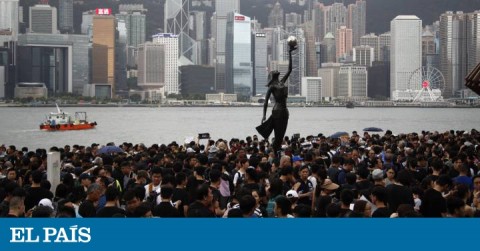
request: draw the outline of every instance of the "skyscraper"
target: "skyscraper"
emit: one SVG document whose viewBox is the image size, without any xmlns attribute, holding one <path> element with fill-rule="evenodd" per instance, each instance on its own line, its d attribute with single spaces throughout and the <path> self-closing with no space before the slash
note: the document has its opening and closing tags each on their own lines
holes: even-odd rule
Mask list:
<svg viewBox="0 0 480 251">
<path fill-rule="evenodd" d="M 336 54 L 337 62 L 342 62 L 346 60 L 351 55 L 352 49 L 352 40 L 353 38 L 352 33 L 352 29 L 349 29 L 345 26 L 341 26 L 338 30 L 337 28 L 335 39 L 336 37 Z"/>
<path fill-rule="evenodd" d="M 455 92 L 463 88 L 464 77 L 468 75 L 468 63 L 466 42 L 467 38 L 466 26 L 467 22 L 467 15 L 462 12 L 452 13 L 454 12 L 446 12 L 440 16 L 440 69 L 444 76 L 445 80 L 445 89 L 443 96 L 447 98 L 450 97 L 455 96 Z"/>
<path fill-rule="evenodd" d="M 285 15 L 285 28 L 286 32 L 293 32 L 301 23 L 302 25 L 302 17 L 300 14 L 294 13 L 289 13 Z"/>
<path fill-rule="evenodd" d="M 342 26 L 346 26 L 347 24 L 347 10 L 343 3 L 334 3 L 333 5 L 329 6 L 326 9 L 326 33 L 330 32 L 334 33 Z"/>
<path fill-rule="evenodd" d="M 325 36 L 326 32 L 326 18 L 325 20 L 326 12 L 325 7 L 323 3 L 317 3 L 314 7 L 312 11 L 312 18 L 314 22 L 315 38 L 316 41 L 322 41 Z"/>
<path fill-rule="evenodd" d="M 306 102 L 308 103 L 312 103 L 321 102 L 322 100 L 322 78 L 320 77 L 303 77 L 302 80 L 302 91 L 301 96 L 306 97 Z"/>
<path fill-rule="evenodd" d="M 255 87 L 254 94 L 258 95 L 259 94 L 266 94 L 267 90 L 268 78 L 268 66 L 267 43 L 267 39 L 266 34 L 261 32 L 256 32 L 254 38 L 254 85 Z"/>
<path fill-rule="evenodd" d="M 60 0 L 59 3 L 59 11 L 58 9 L 59 15 L 59 28 L 60 32 L 65 33 L 73 33 L 73 28 L 74 30 L 73 23 L 73 16 L 74 12 L 73 11 L 73 0 Z"/>
<path fill-rule="evenodd" d="M 227 20 L 225 56 L 225 61 L 226 93 L 233 93 L 237 94 L 238 99 L 246 101 L 252 96 L 253 88 L 253 74 L 251 52 L 251 21 L 249 17 L 236 13 L 232 12 L 228 14 Z"/>
<path fill-rule="evenodd" d="M 239 0 L 228 0 L 226 1 L 215 1 L 215 9 L 214 24 L 211 28 L 215 27 L 214 37 L 215 41 L 215 55 L 216 81 L 215 85 L 217 91 L 226 91 L 225 72 L 225 51 L 226 37 L 227 15 L 232 12 L 240 12 L 240 4 Z"/>
<path fill-rule="evenodd" d="M 367 68 L 363 66 L 342 66 L 339 71 L 337 91 L 337 97 L 345 98 L 349 100 L 356 99 L 362 99 L 367 97 L 367 91 L 368 77 Z"/>
<path fill-rule="evenodd" d="M 284 23 L 284 12 L 282 8 L 280 3 L 277 1 L 272 9 L 269 14 L 268 19 L 268 27 L 274 28 L 277 27 L 283 27 Z"/>
<path fill-rule="evenodd" d="M 127 45 L 136 48 L 141 44 L 145 43 L 146 35 L 146 16 L 144 12 L 136 10 L 130 10 L 128 11 L 123 11 L 115 15 L 118 20 L 122 20 L 126 24 L 127 36 Z"/>
<path fill-rule="evenodd" d="M 179 41 L 179 36 L 175 34 L 165 33 L 160 33 L 152 36 L 153 43 L 160 44 L 164 45 L 164 71 L 165 73 L 164 90 L 166 94 L 180 94 L 179 77 L 179 70 L 178 66 L 179 60 L 179 49 L 178 45 Z"/>
<path fill-rule="evenodd" d="M 391 42 L 391 33 L 389 32 L 385 32 L 387 33 L 380 34 L 379 37 L 379 44 L 378 61 L 390 62 Z"/>
<path fill-rule="evenodd" d="M 147 42 L 139 46 L 138 65 L 138 86 L 144 89 L 155 89 L 162 88 L 165 84 L 165 44 L 157 43 Z"/>
<path fill-rule="evenodd" d="M 421 41 L 422 29 L 422 20 L 415 16 L 404 16 L 402 15 L 395 18 L 391 21 L 391 81 L 390 81 L 392 96 L 391 95 L 392 100 L 396 100 L 400 99 L 404 96 L 402 92 L 410 88 L 409 85 L 411 74 L 422 66 L 422 45 Z"/>
<path fill-rule="evenodd" d="M 467 40 L 468 54 L 468 71 L 471 72 L 476 66 L 480 60 L 480 11 L 476 11 L 468 15 L 467 33 L 470 38 Z"/>
<path fill-rule="evenodd" d="M 355 62 L 355 65 L 360 66 L 362 66 L 371 67 L 374 60 L 375 55 L 374 52 L 374 48 L 373 48 L 369 46 L 355 46 L 353 49 L 353 58 Z"/>
<path fill-rule="evenodd" d="M 321 43 L 321 63 L 331 63 L 336 62 L 336 49 L 335 38 L 332 33 L 331 34 L 330 32 L 326 34 Z"/>
<path fill-rule="evenodd" d="M 7 31 L 9 31 L 12 38 L 15 42 L 17 40 L 19 27 L 18 28 L 19 20 L 19 0 L 0 0 L 0 31 L 4 32 L 6 34 Z"/>
<path fill-rule="evenodd" d="M 338 80 L 338 75 L 340 67 L 344 64 L 336 63 L 324 63 L 320 69 L 318 71 L 318 76 L 322 78 L 322 96 L 329 99 L 337 96 L 337 92 L 336 87 Z"/>
<path fill-rule="evenodd" d="M 353 39 L 353 46 L 361 45 L 360 44 L 360 38 L 366 34 L 366 1 L 362 0 L 357 0 L 355 4 L 351 4 L 348 6 L 348 10 L 347 27 L 352 29 Z"/>
<path fill-rule="evenodd" d="M 97 84 L 107 84 L 111 86 L 112 94 L 115 90 L 115 49 L 116 41 L 115 37 L 116 29 L 116 24 L 114 16 L 108 15 L 95 15 L 93 18 L 93 29 L 92 62 L 92 83 Z"/>
<path fill-rule="evenodd" d="M 165 4 L 164 13 L 164 29 L 165 33 L 169 33 L 178 35 L 179 43 L 179 57 L 182 57 L 181 61 L 185 63 L 182 64 L 197 64 L 198 60 L 198 50 L 196 41 L 190 36 L 189 20 L 190 8 L 190 0 L 166 0 Z"/>
<path fill-rule="evenodd" d="M 30 21 L 29 27 L 30 29 L 29 31 L 33 33 L 46 33 L 53 34 L 58 33 L 57 26 L 57 8 L 44 4 L 39 4 L 34 6 L 30 7 L 29 11 Z"/>
<path fill-rule="evenodd" d="M 370 33 L 370 34 L 365 35 L 360 38 L 360 45 L 369 46 L 373 48 L 374 48 L 374 55 L 375 53 L 374 61 L 381 61 L 379 58 L 379 38 L 374 33 Z"/>
</svg>

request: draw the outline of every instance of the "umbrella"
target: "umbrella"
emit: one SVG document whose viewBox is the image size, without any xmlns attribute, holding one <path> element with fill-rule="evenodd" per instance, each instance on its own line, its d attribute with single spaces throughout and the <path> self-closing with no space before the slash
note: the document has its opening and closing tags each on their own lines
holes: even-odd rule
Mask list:
<svg viewBox="0 0 480 251">
<path fill-rule="evenodd" d="M 364 128 L 363 131 L 368 132 L 383 132 L 383 129 L 375 127 L 366 127 L 368 128 Z"/>
<path fill-rule="evenodd" d="M 99 154 L 103 154 L 120 153 L 125 151 L 121 148 L 117 146 L 113 146 L 114 145 L 110 146 L 105 146 L 101 148 L 96 152 Z"/>
<path fill-rule="evenodd" d="M 335 133 L 331 135 L 330 134 L 330 138 L 339 138 L 343 136 L 347 136 L 349 135 L 348 133 L 343 131 L 340 131 Z"/>
</svg>

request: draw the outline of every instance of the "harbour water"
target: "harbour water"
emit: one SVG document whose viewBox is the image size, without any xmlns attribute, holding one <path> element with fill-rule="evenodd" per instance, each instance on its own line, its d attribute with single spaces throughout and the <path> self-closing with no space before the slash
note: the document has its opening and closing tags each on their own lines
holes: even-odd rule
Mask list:
<svg viewBox="0 0 480 251">
<path fill-rule="evenodd" d="M 193 137 L 201 133 L 210 133 L 211 137 L 215 139 L 222 138 L 226 139 L 237 138 L 243 139 L 247 136 L 256 134 L 255 127 L 260 124 L 262 116 L 262 107 L 111 107 L 64 107 L 64 111 L 73 114 L 77 111 L 87 111 L 89 121 L 96 121 L 98 125 L 96 129 L 80 131 L 65 131 L 49 132 L 39 130 L 39 125 L 49 112 L 55 111 L 54 107 L 44 107 L 24 108 L 16 107 L 14 108 L 0 108 L 0 144 L 13 145 L 20 147 L 26 146 L 32 149 L 71 144 L 89 145 L 93 143 L 105 144 L 109 142 L 120 143 L 124 142 L 152 144 L 157 143 L 184 142 L 186 138 Z M 350 133 L 355 130 L 361 132 L 363 128 L 373 126 L 392 130 L 394 134 L 410 132 L 420 132 L 424 130 L 435 131 L 480 129 L 480 110 L 475 108 L 374 108 L 358 107 L 354 109 L 347 109 L 343 107 L 291 107 L 289 123 L 286 135 L 290 136 L 297 132 L 304 136 L 322 133 L 327 136 L 338 131 L 345 131 Z M 266 115 L 270 116 L 271 106 Z"/>
</svg>

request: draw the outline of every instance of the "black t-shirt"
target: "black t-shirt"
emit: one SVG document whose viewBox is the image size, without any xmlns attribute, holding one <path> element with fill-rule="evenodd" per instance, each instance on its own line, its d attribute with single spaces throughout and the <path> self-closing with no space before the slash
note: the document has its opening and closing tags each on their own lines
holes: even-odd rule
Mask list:
<svg viewBox="0 0 480 251">
<path fill-rule="evenodd" d="M 189 205 L 187 216 L 188 217 L 198 217 L 202 218 L 211 217 L 215 217 L 215 214 L 208 208 L 204 206 L 205 205 L 198 201 L 196 201 Z"/>
<path fill-rule="evenodd" d="M 41 187 L 30 187 L 26 192 L 27 194 L 25 198 L 25 210 L 28 211 L 39 203 L 41 199 L 47 198 L 51 200 L 53 199 L 53 193 L 48 190 Z"/>
<path fill-rule="evenodd" d="M 311 181 L 309 180 L 304 181 L 300 180 L 300 185 L 297 191 L 299 195 L 301 194 L 305 194 L 309 192 L 313 192 L 313 185 Z M 298 199 L 297 204 L 302 204 L 310 206 L 312 205 L 312 202 L 311 197 L 303 197 Z"/>
<path fill-rule="evenodd" d="M 97 212 L 96 217 L 103 218 L 110 218 L 115 215 L 117 214 L 121 214 L 126 215 L 126 214 L 125 210 L 122 209 L 115 206 L 113 207 L 104 207 Z"/>
<path fill-rule="evenodd" d="M 430 188 L 425 191 L 420 209 L 421 214 L 425 217 L 442 217 L 442 213 L 446 213 L 447 211 L 447 204 L 445 199 L 442 195 L 441 193 L 434 189 Z"/>
<path fill-rule="evenodd" d="M 390 185 L 386 187 L 387 194 L 388 206 L 391 211 L 396 212 L 399 205 L 404 204 L 408 204 L 413 206 L 415 205 L 413 197 L 413 194 L 410 188 L 403 186 L 395 184 Z"/>
<path fill-rule="evenodd" d="M 159 217 L 179 217 L 180 215 L 178 210 L 169 202 L 161 202 L 161 203 L 154 207 L 154 208 L 152 212 L 153 215 Z"/>
<path fill-rule="evenodd" d="M 391 215 L 392 213 L 393 212 L 386 207 L 382 207 L 384 208 L 377 208 L 372 215 L 372 218 L 389 218 Z"/>
<path fill-rule="evenodd" d="M 174 188 L 173 194 L 172 197 L 172 201 L 175 202 L 179 200 L 181 200 L 181 204 L 179 205 L 178 210 L 180 214 L 180 217 L 185 217 L 186 212 L 184 212 L 184 207 L 185 205 L 189 205 L 188 194 L 185 188 Z"/>
</svg>

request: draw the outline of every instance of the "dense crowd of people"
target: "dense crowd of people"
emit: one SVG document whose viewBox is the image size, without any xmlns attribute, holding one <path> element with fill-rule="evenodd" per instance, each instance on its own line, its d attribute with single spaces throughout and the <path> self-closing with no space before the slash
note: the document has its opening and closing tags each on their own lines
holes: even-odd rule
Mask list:
<svg viewBox="0 0 480 251">
<path fill-rule="evenodd" d="M 117 146 L 113 143 L 85 146 L 76 145 L 50 148 L 48 152 L 60 152 L 61 160 L 60 184 L 53 188 L 51 182 L 47 178 L 47 150 L 0 146 L 0 217 L 262 217 L 294 218 L 302 217 L 480 217 L 480 153 L 478 148 L 480 133 L 473 128 L 471 131 L 422 132 L 395 135 L 390 131 L 378 133 L 367 132 L 328 137 L 321 134 L 304 137 L 285 137 L 281 151 L 274 152 L 268 140 L 261 140 L 255 135 L 244 139 L 216 140 L 193 141 L 182 144 L 175 143 L 151 145 L 124 143 Z"/>
</svg>

